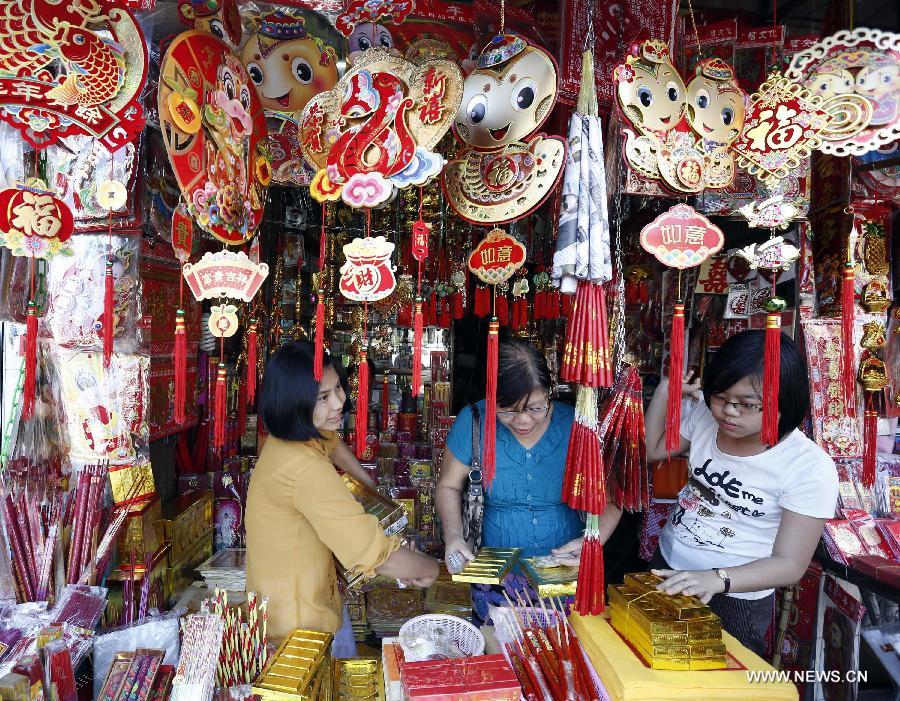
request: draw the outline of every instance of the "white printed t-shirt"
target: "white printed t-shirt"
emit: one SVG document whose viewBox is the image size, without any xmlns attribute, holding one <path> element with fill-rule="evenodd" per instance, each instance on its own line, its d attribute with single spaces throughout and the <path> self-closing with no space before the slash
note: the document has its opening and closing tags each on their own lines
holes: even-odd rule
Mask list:
<svg viewBox="0 0 900 701">
<path fill-rule="evenodd" d="M 838 498 L 838 479 L 835 465 L 827 453 L 797 429 L 773 447 L 760 454 L 747 457 L 732 456 L 719 450 L 717 444 L 718 425 L 705 403 L 700 400 L 682 421 L 680 434 L 690 442 L 688 483 L 679 493 L 678 502 L 660 537 L 660 552 L 672 568 L 678 570 L 697 570 L 733 567 L 771 556 L 783 509 L 816 518 L 833 518 Z M 728 594 L 736 598 L 755 599 L 766 597 L 773 589 L 763 591 Z"/>
</svg>

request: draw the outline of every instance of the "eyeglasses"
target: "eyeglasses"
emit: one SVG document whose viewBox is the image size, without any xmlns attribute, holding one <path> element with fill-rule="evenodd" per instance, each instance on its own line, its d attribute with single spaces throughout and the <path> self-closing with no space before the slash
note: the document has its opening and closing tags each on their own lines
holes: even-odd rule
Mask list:
<svg viewBox="0 0 900 701">
<path fill-rule="evenodd" d="M 739 414 L 744 415 L 760 413 L 763 409 L 763 406 L 759 404 L 750 404 L 739 402 L 730 402 L 725 400 L 721 395 L 713 394 L 710 398 L 712 402 L 724 407 L 728 405 L 732 406 Z"/>
<path fill-rule="evenodd" d="M 542 407 L 530 407 L 520 411 L 498 411 L 496 415 L 500 418 L 510 420 L 514 419 L 521 414 L 533 419 L 541 419 L 549 413 L 550 405 L 549 403 Z"/>
</svg>

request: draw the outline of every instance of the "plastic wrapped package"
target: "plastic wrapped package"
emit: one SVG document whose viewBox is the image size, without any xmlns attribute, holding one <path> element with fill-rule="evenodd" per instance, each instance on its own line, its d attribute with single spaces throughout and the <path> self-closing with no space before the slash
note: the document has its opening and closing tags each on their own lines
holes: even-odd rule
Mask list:
<svg viewBox="0 0 900 701">
<path fill-rule="evenodd" d="M 57 256 L 50 261 L 48 276 L 49 295 L 45 313 L 45 322 L 56 344 L 64 348 L 88 350 L 103 350 L 103 328 L 104 294 L 107 254 L 110 237 L 106 235 L 78 235 L 70 239 L 73 256 Z M 139 346 L 137 323 L 140 318 L 140 287 L 138 271 L 140 244 L 139 236 L 112 236 L 114 289 L 114 347 L 117 352 L 135 352 Z"/>
<path fill-rule="evenodd" d="M 22 138 L 17 128 L 5 122 L 0 122 L 0 188 L 8 188 L 13 187 L 24 178 L 24 148 L 25 142 Z"/>
<path fill-rule="evenodd" d="M 102 353 L 83 353 L 60 350 L 55 357 L 55 366 L 60 382 L 61 403 L 66 415 L 67 436 L 70 447 L 69 459 L 88 462 L 108 461 L 110 465 L 134 464 L 139 458 L 138 450 L 146 446 L 149 433 L 145 415 L 148 384 L 149 357 L 116 353 L 112 357 L 110 367 L 104 369 Z"/>
<path fill-rule="evenodd" d="M 31 259 L 23 256 L 14 256 L 8 248 L 0 247 L 0 321 L 9 321 L 24 324 L 26 320 L 26 313 L 27 303 L 30 295 L 31 267 Z M 43 281 L 48 264 L 44 259 L 36 259 L 34 263 L 35 281 L 35 300 L 40 311 L 46 304 L 46 287 Z M 45 334 L 42 329 L 41 335 Z"/>
<path fill-rule="evenodd" d="M 104 587 L 96 587 L 84 585 L 67 585 L 50 612 L 52 622 L 55 626 L 64 623 L 92 630 L 98 625 L 106 605 L 106 597 L 108 590 Z"/>
<path fill-rule="evenodd" d="M 74 677 L 74 663 L 71 651 L 64 641 L 51 641 L 45 646 L 43 651 L 48 678 L 51 685 L 56 685 L 56 698 L 60 701 L 77 701 L 77 690 Z"/>
<path fill-rule="evenodd" d="M 126 145 L 111 154 L 99 141 L 87 136 L 72 136 L 62 140 L 62 145 L 51 145 L 46 150 L 46 168 L 48 184 L 70 208 L 74 217 L 76 230 L 85 231 L 106 231 L 109 224 L 108 210 L 101 207 L 96 199 L 97 187 L 105 181 L 112 180 L 124 184 L 129 194 L 124 209 L 113 213 L 113 225 L 115 229 L 136 229 L 139 225 L 138 209 L 141 205 L 137 183 L 142 143 L 140 139 Z"/>
<path fill-rule="evenodd" d="M 118 653 L 133 652 L 142 648 L 166 650 L 163 664 L 173 665 L 177 664 L 180 650 L 180 612 L 173 612 L 166 615 L 148 618 L 132 625 L 111 630 L 95 637 L 93 649 L 94 677 L 94 697 L 98 698 L 103 685 Z"/>
</svg>

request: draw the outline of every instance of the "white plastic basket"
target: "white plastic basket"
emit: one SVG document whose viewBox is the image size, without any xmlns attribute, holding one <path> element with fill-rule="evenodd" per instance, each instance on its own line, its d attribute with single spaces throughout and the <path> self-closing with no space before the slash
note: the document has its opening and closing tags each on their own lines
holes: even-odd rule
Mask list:
<svg viewBox="0 0 900 701">
<path fill-rule="evenodd" d="M 439 627 L 444 627 L 453 643 L 463 656 L 468 657 L 478 656 L 484 654 L 485 640 L 481 632 L 472 624 L 461 618 L 453 616 L 440 614 L 429 614 L 416 617 L 406 622 L 401 628 L 398 635 L 399 640 L 407 660 L 418 657 L 416 651 L 408 648 L 403 641 L 410 638 L 419 635 L 425 636 Z"/>
</svg>

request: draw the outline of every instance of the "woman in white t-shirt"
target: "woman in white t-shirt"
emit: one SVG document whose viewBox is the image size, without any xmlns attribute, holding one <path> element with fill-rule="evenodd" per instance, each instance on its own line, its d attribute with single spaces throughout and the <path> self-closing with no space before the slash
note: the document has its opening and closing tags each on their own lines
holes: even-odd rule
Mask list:
<svg viewBox="0 0 900 701">
<path fill-rule="evenodd" d="M 704 372 L 701 401 L 700 384 L 685 377 L 682 394 L 698 401 L 682 410 L 680 453 L 689 452 L 689 478 L 663 531 L 650 567 L 665 580 L 659 588 L 669 594 L 682 593 L 699 597 L 722 618 L 724 628 L 759 655 L 765 650 L 765 634 L 773 618 L 774 588 L 792 585 L 804 575 L 821 535 L 825 520 L 834 516 L 838 494 L 838 479 L 832 458 L 799 430 L 809 404 L 806 366 L 793 340 L 782 334 L 780 352 L 779 442 L 770 448 L 761 442 L 764 331 L 747 331 L 730 338 L 712 357 Z M 646 442 L 649 461 L 664 459 L 668 379 L 661 381 L 646 412 Z"/>
</svg>

